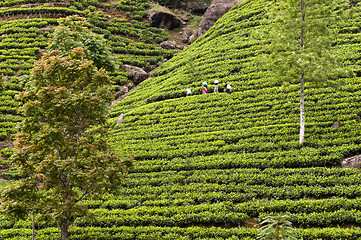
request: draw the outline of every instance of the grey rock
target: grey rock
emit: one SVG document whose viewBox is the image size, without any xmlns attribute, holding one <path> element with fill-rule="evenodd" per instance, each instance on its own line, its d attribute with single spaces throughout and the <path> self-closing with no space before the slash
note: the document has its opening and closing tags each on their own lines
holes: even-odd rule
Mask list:
<svg viewBox="0 0 361 240">
<path fill-rule="evenodd" d="M 173 42 L 169 41 L 165 41 L 161 43 L 160 42 L 160 46 L 165 49 L 176 49 L 177 47 L 177 45 Z"/>
<path fill-rule="evenodd" d="M 194 29 L 187 27 L 186 27 L 182 29 L 183 33 L 181 39 L 182 42 L 185 43 L 189 43 L 190 41 L 190 37 L 195 33 Z"/>
<path fill-rule="evenodd" d="M 141 68 L 133 66 L 128 65 L 124 65 L 124 67 L 125 71 L 130 73 L 132 76 L 133 82 L 136 84 L 138 84 L 143 81 L 149 77 L 149 75 L 146 71 Z"/>
<path fill-rule="evenodd" d="M 172 8 L 178 8 L 182 5 L 181 4 L 180 0 L 169 0 L 167 6 L 171 7 Z"/>
<path fill-rule="evenodd" d="M 152 11 L 148 12 L 148 19 L 150 22 L 151 26 L 167 30 L 171 30 L 180 26 L 181 25 L 181 21 L 176 15 L 169 11 Z"/>
<path fill-rule="evenodd" d="M 358 168 L 358 170 L 361 166 L 361 155 L 355 155 L 357 156 L 353 156 L 348 158 L 343 159 L 341 163 L 343 169 L 344 168 Z"/>
<path fill-rule="evenodd" d="M 233 7 L 239 3 L 246 0 L 213 0 L 202 18 L 199 25 L 196 37 L 198 38 L 201 36 L 211 28 L 218 19 L 222 17 L 225 13 L 227 13 L 229 9 Z"/>
<path fill-rule="evenodd" d="M 331 127 L 331 128 L 338 129 L 340 126 L 341 128 L 341 126 L 340 122 L 336 121 L 335 121 Z"/>
<path fill-rule="evenodd" d="M 117 99 L 124 95 L 125 95 L 129 93 L 129 89 L 128 87 L 124 85 L 124 87 L 123 85 L 117 93 L 116 91 L 115 98 L 116 99 Z"/>
<path fill-rule="evenodd" d="M 40 28 L 37 30 L 42 31 L 49 31 L 53 29 L 55 27 L 49 26 L 47 27 Z"/>
<path fill-rule="evenodd" d="M 126 116 L 125 114 L 121 114 L 118 119 L 116 125 L 121 124 Z"/>
<path fill-rule="evenodd" d="M 186 10 L 194 14 L 198 14 L 203 15 L 209 7 L 210 5 L 210 3 L 206 2 L 188 2 L 186 5 Z"/>
</svg>

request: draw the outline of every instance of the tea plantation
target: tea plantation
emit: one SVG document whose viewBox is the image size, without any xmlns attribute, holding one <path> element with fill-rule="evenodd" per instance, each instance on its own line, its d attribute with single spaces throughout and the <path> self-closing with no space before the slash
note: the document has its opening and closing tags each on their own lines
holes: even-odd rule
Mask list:
<svg viewBox="0 0 361 240">
<path fill-rule="evenodd" d="M 361 239 L 361 172 L 357 169 L 340 168 L 342 159 L 361 153 L 361 67 L 360 63 L 361 45 L 361 3 L 350 6 L 348 2 L 340 0 L 340 7 L 354 12 L 351 19 L 335 26 L 342 35 L 334 41 L 334 48 L 343 58 L 343 67 L 352 70 L 356 75 L 342 78 L 344 84 L 337 88 L 322 86 L 317 87 L 306 85 L 306 138 L 304 147 L 298 146 L 299 122 L 299 97 L 297 80 L 282 88 L 275 80 L 270 70 L 261 65 L 258 60 L 270 40 L 260 36 L 270 23 L 265 14 L 272 1 L 262 0 L 247 0 L 234 8 L 221 19 L 200 39 L 165 63 L 133 92 L 111 110 L 111 140 L 114 147 L 120 154 L 133 156 L 136 161 L 135 168 L 128 176 L 120 195 L 105 194 L 98 200 L 89 199 L 84 202 L 98 218 L 91 220 L 81 219 L 70 229 L 71 239 L 256 239 L 261 218 L 268 215 L 287 214 L 288 218 L 297 229 L 299 239 Z M 29 239 L 31 235 L 31 220 L 13 222 L 3 219 L 0 223 L 0 239 Z M 59 230 L 45 222 L 36 221 L 38 239 L 59 239 Z M 201 85 L 203 81 L 208 81 L 210 94 L 201 95 Z M 232 94 L 225 94 L 223 86 L 226 81 L 232 85 Z M 220 83 L 220 93 L 213 93 L 213 82 L 217 79 Z M 121 113 L 127 115 L 122 123 L 117 125 L 116 120 Z M 336 119 L 342 126 L 337 129 L 330 128 Z M 193 95 L 185 97 L 186 86 L 193 90 Z M 11 94 L 3 99 L 12 101 Z M 20 59 L 24 51 L 17 51 Z M 47 37 L 37 33 L 36 38 Z M 25 59 L 26 63 L 31 62 L 34 58 Z"/>
<path fill-rule="evenodd" d="M 0 94 L 0 140 L 9 142 L 16 131 L 15 127 L 22 118 L 18 115 L 17 110 L 21 103 L 15 99 L 15 95 L 23 89 L 24 82 L 20 79 L 22 75 L 28 74 L 34 63 L 44 52 L 54 28 L 58 25 L 57 18 L 76 14 L 87 18 L 90 28 L 95 32 L 104 36 L 107 40 L 109 46 L 113 52 L 118 65 L 127 64 L 141 67 L 158 65 L 166 59 L 173 56 L 174 51 L 161 48 L 158 43 L 167 39 L 167 32 L 153 27 L 141 20 L 145 17 L 145 10 L 151 5 L 145 0 L 120 1 L 96 0 L 1 0 L 0 5 L 0 74 L 4 75 L 5 91 Z M 131 81 L 131 76 L 120 67 L 117 71 L 110 73 L 115 92 L 121 86 Z M 0 174 L 0 178 L 13 179 L 18 177 L 14 174 L 1 171 L 4 167 L 8 169 L 9 161 L 0 161 Z M 141 41 L 142 34 L 152 34 L 154 42 L 145 43 Z M 11 149 L 0 150 L 1 155 L 5 157 L 11 155 Z M 108 15 L 113 13 L 117 15 Z"/>
</svg>

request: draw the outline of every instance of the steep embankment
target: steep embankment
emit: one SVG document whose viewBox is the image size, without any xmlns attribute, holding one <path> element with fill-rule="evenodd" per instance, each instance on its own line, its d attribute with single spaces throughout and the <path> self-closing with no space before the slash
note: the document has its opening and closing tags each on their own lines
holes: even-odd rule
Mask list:
<svg viewBox="0 0 361 240">
<path fill-rule="evenodd" d="M 256 63 L 257 56 L 264 53 L 264 46 L 269 42 L 259 37 L 258 31 L 267 28 L 268 20 L 264 18 L 267 5 L 274 1 L 258 0 L 248 0 L 237 6 L 226 15 L 208 32 L 191 46 L 167 62 L 155 73 L 153 78 L 142 83 L 138 89 L 114 107 L 112 114 L 113 145 L 121 154 L 130 154 L 137 160 L 135 169 L 129 176 L 120 195 L 103 195 L 101 200 L 89 200 L 84 203 L 99 217 L 96 221 L 79 220 L 70 231 L 73 239 L 256 239 L 258 218 L 266 215 L 287 213 L 291 222 L 296 226 L 304 239 L 354 239 L 361 236 L 360 224 L 361 175 L 359 170 L 339 168 L 342 158 L 361 153 L 360 117 L 361 97 L 359 56 L 361 43 L 359 10 L 348 23 L 339 29 L 344 34 L 335 42 L 340 52 L 345 54 L 345 66 L 356 71 L 357 77 L 344 79 L 346 84 L 338 89 L 306 86 L 306 147 L 298 147 L 299 117 L 298 85 L 297 81 L 282 89 L 273 80 L 269 71 Z M 30 238 L 30 221 L 14 223 L 3 220 L 1 224 L 0 236 L 5 239 Z M 55 239 L 58 231 L 45 223 L 37 222 L 39 239 Z M 201 82 L 208 81 L 211 93 L 214 79 L 220 80 L 222 93 L 201 95 Z M 223 93 L 223 82 L 229 82 L 233 87 L 233 93 L 229 95 Z M 336 130 L 329 128 L 336 119 L 342 123 L 342 127 Z M 121 112 L 127 115 L 122 124 L 114 125 Z M 195 95 L 185 98 L 185 89 L 190 86 Z"/>
</svg>

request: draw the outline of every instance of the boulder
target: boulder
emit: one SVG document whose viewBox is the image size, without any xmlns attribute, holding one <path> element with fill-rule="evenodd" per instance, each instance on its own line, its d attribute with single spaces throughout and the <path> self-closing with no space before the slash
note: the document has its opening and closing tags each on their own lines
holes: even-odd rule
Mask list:
<svg viewBox="0 0 361 240">
<path fill-rule="evenodd" d="M 149 77 L 149 74 L 141 68 L 133 66 L 128 65 L 124 65 L 124 70 L 132 75 L 133 82 L 136 84 L 138 84 L 143 81 Z"/>
<path fill-rule="evenodd" d="M 360 169 L 361 165 L 361 155 L 355 155 L 357 156 L 353 156 L 348 158 L 343 159 L 341 163 L 343 169 L 344 168 L 356 168 Z"/>
<path fill-rule="evenodd" d="M 206 11 L 210 5 L 210 3 L 206 2 L 188 2 L 186 5 L 187 12 L 188 11 L 192 13 L 195 14 L 203 15 Z"/>
<path fill-rule="evenodd" d="M 165 49 L 176 49 L 177 47 L 177 45 L 173 42 L 169 41 L 165 41 L 160 43 L 160 47 L 164 48 Z"/>
<path fill-rule="evenodd" d="M 182 13 L 177 16 L 179 17 L 181 21 L 185 22 L 185 23 L 194 18 L 192 15 L 188 14 L 182 14 Z"/>
<path fill-rule="evenodd" d="M 174 51 L 178 52 L 184 49 L 184 47 L 176 45 L 174 42 L 170 41 L 165 41 L 161 43 L 160 46 L 165 49 L 176 50 Z"/>
<path fill-rule="evenodd" d="M 171 8 L 176 9 L 174 8 L 178 8 L 182 5 L 181 4 L 180 0 L 168 0 L 167 6 L 169 6 Z"/>
<path fill-rule="evenodd" d="M 190 42 L 190 38 L 195 32 L 193 28 L 188 27 L 184 27 L 182 30 L 182 32 L 183 32 L 180 40 L 184 43 L 188 43 Z"/>
<path fill-rule="evenodd" d="M 116 125 L 121 124 L 124 119 L 126 116 L 125 114 L 121 114 L 118 119 Z"/>
<path fill-rule="evenodd" d="M 117 93 L 116 91 L 115 98 L 116 99 L 117 99 L 123 96 L 124 95 L 128 94 L 129 93 L 129 89 L 128 87 L 124 85 L 124 87 L 123 85 Z"/>
<path fill-rule="evenodd" d="M 331 127 L 331 128 L 338 129 L 340 126 L 341 128 L 341 126 L 340 122 L 336 121 L 335 121 Z"/>
<path fill-rule="evenodd" d="M 196 37 L 198 37 L 197 38 L 201 36 L 213 26 L 215 22 L 225 14 L 231 8 L 241 2 L 246 0 L 213 0 L 202 18 L 199 25 Z"/>
<path fill-rule="evenodd" d="M 168 11 L 161 8 L 161 9 L 156 11 L 152 10 L 148 12 L 148 19 L 151 25 L 151 26 L 167 30 L 171 30 L 180 26 L 181 25 L 181 21 L 175 14 L 168 10 Z"/>
</svg>

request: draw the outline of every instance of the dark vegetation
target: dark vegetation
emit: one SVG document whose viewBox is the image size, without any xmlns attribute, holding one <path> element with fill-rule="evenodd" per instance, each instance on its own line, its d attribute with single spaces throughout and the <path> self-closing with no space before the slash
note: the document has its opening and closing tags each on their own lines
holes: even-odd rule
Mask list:
<svg viewBox="0 0 361 240">
<path fill-rule="evenodd" d="M 344 169 L 339 166 L 343 158 L 361 153 L 360 117 L 361 97 L 361 67 L 360 63 L 361 41 L 360 3 L 339 1 L 340 6 L 353 11 L 353 17 L 348 22 L 334 25 L 342 35 L 334 41 L 334 47 L 343 57 L 343 67 L 355 72 L 355 77 L 342 79 L 345 84 L 337 88 L 320 86 L 311 88 L 306 85 L 306 140 L 303 148 L 298 145 L 299 113 L 298 85 L 296 80 L 283 88 L 274 81 L 271 71 L 256 63 L 258 56 L 265 53 L 264 46 L 269 44 L 269 40 L 262 38 L 260 32 L 267 28 L 269 20 L 265 18 L 265 10 L 274 1 L 258 0 L 249 0 L 237 6 L 227 14 L 209 31 L 192 45 L 175 56 L 154 73 L 152 78 L 144 82 L 131 94 L 112 109 L 112 144 L 120 155 L 130 155 L 136 159 L 135 169 L 130 174 L 121 195 L 103 194 L 100 200 L 87 199 L 84 203 L 99 217 L 92 221 L 78 219 L 70 230 L 70 239 L 256 239 L 260 219 L 268 215 L 286 214 L 303 239 L 357 239 L 361 237 L 361 186 L 361 172 L 357 169 Z M 15 103 L 13 96 L 21 87 L 18 82 L 18 76 L 27 72 L 36 57 L 36 51 L 23 47 L 15 55 L 29 68 L 12 69 L 14 78 L 6 84 L 10 86 L 4 93 L 4 103 L 8 100 Z M 6 239 L 28 239 L 31 234 L 31 221 L 12 222 L 2 219 L 0 227 L 0 237 Z M 201 95 L 201 82 L 208 81 L 210 93 L 215 79 L 221 83 L 228 82 L 233 86 L 233 93 L 229 95 L 222 93 Z M 104 33 L 113 47 L 119 42 L 111 39 L 126 39 L 116 35 L 108 35 L 116 21 L 106 21 L 106 16 L 92 20 L 103 22 L 92 29 Z M 45 222 L 37 221 L 36 226 L 39 239 L 59 239 L 59 230 Z M 47 32 L 38 31 L 35 38 L 44 36 L 44 41 L 22 41 L 37 49 L 45 46 Z M 19 119 L 13 121 L 18 105 L 10 105 L 13 111 L 3 113 L 13 127 Z M 127 115 L 122 124 L 114 125 L 120 113 Z M 8 180 L 20 177 L 11 171 L 6 173 Z M 35 28 L 56 24 L 53 20 L 43 20 L 44 24 Z M 193 91 L 193 96 L 185 97 L 185 89 L 189 86 Z M 330 128 L 336 119 L 343 125 L 338 129 Z M 24 51 L 33 51 L 29 58 L 21 58 Z M 154 47 L 129 40 L 138 49 L 138 45 Z M 29 25 L 20 33 L 25 34 L 33 26 Z M 18 21 L 37 23 L 39 19 Z M 127 55 L 122 55 L 119 61 L 126 62 Z M 5 29 L 10 22 L 2 25 L 0 29 Z M 133 45 L 123 45 L 124 51 Z M 4 129 L 4 139 L 10 136 Z"/>
</svg>

